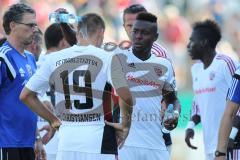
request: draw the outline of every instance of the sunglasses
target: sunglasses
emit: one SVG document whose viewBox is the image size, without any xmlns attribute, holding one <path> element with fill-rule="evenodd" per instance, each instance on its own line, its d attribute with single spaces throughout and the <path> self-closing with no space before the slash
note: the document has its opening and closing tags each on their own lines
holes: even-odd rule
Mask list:
<svg viewBox="0 0 240 160">
<path fill-rule="evenodd" d="M 20 22 L 16 22 L 14 23 L 25 25 L 31 28 L 35 28 L 39 26 L 35 23 L 24 23 Z"/>
</svg>

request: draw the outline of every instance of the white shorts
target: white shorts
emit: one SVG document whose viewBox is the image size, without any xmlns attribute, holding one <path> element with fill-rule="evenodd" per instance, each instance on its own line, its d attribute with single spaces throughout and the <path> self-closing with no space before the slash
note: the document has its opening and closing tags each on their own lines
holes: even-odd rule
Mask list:
<svg viewBox="0 0 240 160">
<path fill-rule="evenodd" d="M 213 153 L 209 153 L 211 154 L 207 154 L 205 155 L 206 159 L 207 160 L 214 160 L 215 158 L 215 154 Z"/>
<path fill-rule="evenodd" d="M 89 153 L 76 152 L 68 151 L 59 151 L 57 152 L 57 156 L 56 160 L 116 160 L 116 156 L 111 154 L 105 154 Z"/>
<path fill-rule="evenodd" d="M 47 152 L 47 160 L 56 160 L 56 154 L 48 154 Z"/>
<path fill-rule="evenodd" d="M 169 152 L 166 150 L 149 149 L 138 147 L 134 147 L 124 146 L 123 148 L 119 150 L 119 160 L 170 160 Z"/>
</svg>

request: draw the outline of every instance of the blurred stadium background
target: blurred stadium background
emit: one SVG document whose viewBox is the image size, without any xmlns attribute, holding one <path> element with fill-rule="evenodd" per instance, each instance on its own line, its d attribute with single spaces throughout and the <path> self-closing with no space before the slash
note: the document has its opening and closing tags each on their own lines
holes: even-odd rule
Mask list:
<svg viewBox="0 0 240 160">
<path fill-rule="evenodd" d="M 161 44 L 167 49 L 171 58 L 172 58 L 176 74 L 180 100 L 182 105 L 182 111 L 179 125 L 177 129 L 172 132 L 173 141 L 172 154 L 172 160 L 204 160 L 201 126 L 197 126 L 196 133 L 193 143 L 197 145 L 198 149 L 193 151 L 187 147 L 184 141 L 184 129 L 189 119 L 191 102 L 192 98 L 190 67 L 193 62 L 189 59 L 186 49 L 187 42 L 191 32 L 191 24 L 199 20 L 202 20 L 208 18 L 215 19 L 221 27 L 223 37 L 218 46 L 218 50 L 223 53 L 227 54 L 237 60 L 240 53 L 240 10 L 240 0 L 203 0 L 199 1 L 191 0 L 0 0 L 0 16 L 2 17 L 5 10 L 13 3 L 22 2 L 30 4 L 34 8 L 36 9 L 38 22 L 40 29 L 44 32 L 46 27 L 49 25 L 48 14 L 60 7 L 66 8 L 71 13 L 79 15 L 90 12 L 96 12 L 102 15 L 106 23 L 105 42 L 113 41 L 116 42 L 127 39 L 125 32 L 122 26 L 122 12 L 124 8 L 131 4 L 140 3 L 146 7 L 148 11 L 157 15 L 160 35 L 158 41 Z M 5 37 L 2 25 L 2 18 L 0 18 L 0 38 Z"/>
</svg>

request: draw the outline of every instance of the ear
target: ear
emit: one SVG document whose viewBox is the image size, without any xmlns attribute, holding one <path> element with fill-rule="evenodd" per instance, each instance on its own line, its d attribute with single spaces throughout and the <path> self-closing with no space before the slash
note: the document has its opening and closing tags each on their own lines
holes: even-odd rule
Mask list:
<svg viewBox="0 0 240 160">
<path fill-rule="evenodd" d="M 62 44 L 62 49 L 69 47 L 70 47 L 69 43 L 64 39 L 61 41 L 63 41 Z"/>
<path fill-rule="evenodd" d="M 200 45 L 203 47 L 207 46 L 209 42 L 207 39 L 202 40 L 200 41 Z"/>
<path fill-rule="evenodd" d="M 10 27 L 11 32 L 15 27 L 16 25 L 17 24 L 13 21 L 11 21 L 9 25 Z"/>
<path fill-rule="evenodd" d="M 59 49 L 63 49 L 66 48 L 70 46 L 67 41 L 63 38 L 59 43 L 58 47 Z"/>
</svg>

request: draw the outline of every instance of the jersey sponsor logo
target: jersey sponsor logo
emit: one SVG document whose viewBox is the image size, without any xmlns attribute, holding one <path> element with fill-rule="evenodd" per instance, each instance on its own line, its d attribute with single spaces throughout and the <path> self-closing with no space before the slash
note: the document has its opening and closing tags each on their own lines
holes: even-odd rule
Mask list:
<svg viewBox="0 0 240 160">
<path fill-rule="evenodd" d="M 216 90 L 216 88 L 214 87 L 212 88 L 206 88 L 195 90 L 195 94 L 201 94 L 215 92 Z"/>
<path fill-rule="evenodd" d="M 97 113 L 81 114 L 69 114 L 63 113 L 59 118 L 64 121 L 73 122 L 87 122 L 100 121 L 101 119 L 101 113 Z"/>
<path fill-rule="evenodd" d="M 161 84 L 153 81 L 152 80 L 142 79 L 135 77 L 131 75 L 128 75 L 127 78 L 128 81 L 131 81 L 141 85 L 146 85 L 151 86 L 155 88 L 160 88 L 161 86 Z"/>
<path fill-rule="evenodd" d="M 56 62 L 56 66 L 59 66 L 63 64 L 69 64 L 67 63 L 71 64 L 75 63 L 77 64 L 82 64 L 80 63 L 85 64 L 86 64 L 98 66 L 98 61 L 95 60 L 90 58 L 84 57 L 75 57 L 73 58 L 68 58 L 60 60 Z"/>
</svg>

